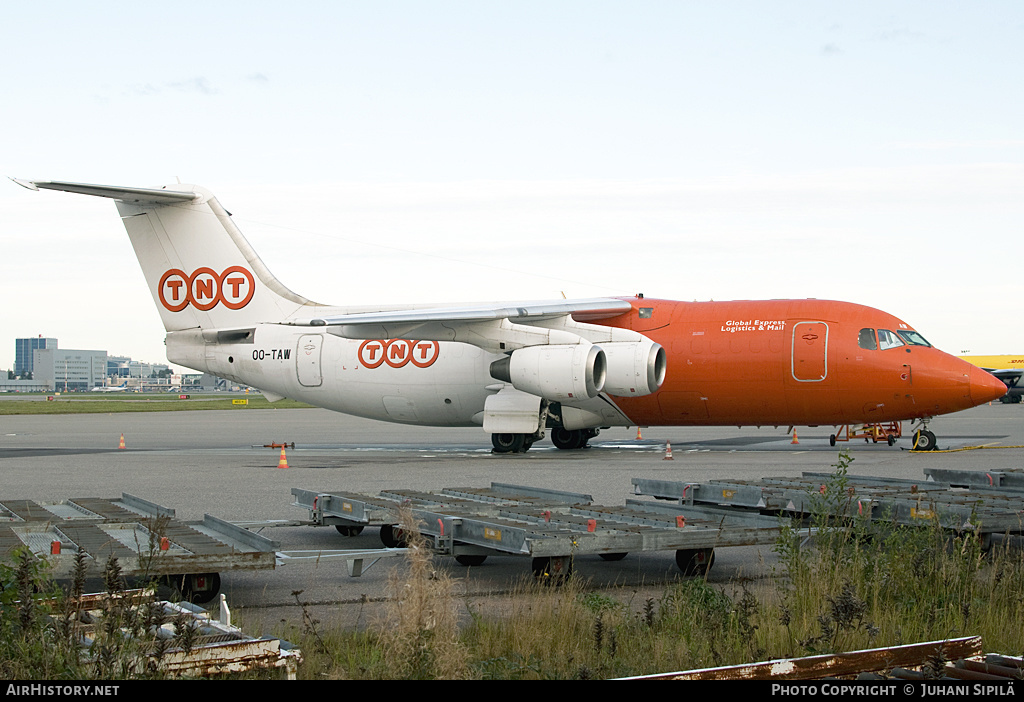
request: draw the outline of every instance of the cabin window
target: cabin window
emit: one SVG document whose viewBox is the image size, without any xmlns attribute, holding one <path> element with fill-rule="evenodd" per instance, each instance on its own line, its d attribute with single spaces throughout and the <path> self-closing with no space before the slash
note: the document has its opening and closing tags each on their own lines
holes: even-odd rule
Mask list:
<svg viewBox="0 0 1024 702">
<path fill-rule="evenodd" d="M 877 346 L 874 329 L 870 328 L 865 328 L 860 330 L 858 340 L 860 348 L 871 350 L 876 350 Z"/>
<path fill-rule="evenodd" d="M 897 334 L 891 331 L 882 329 L 878 331 L 879 348 L 883 350 L 899 347 L 904 345 L 904 343 Z"/>
<path fill-rule="evenodd" d="M 931 344 L 921 335 L 917 332 L 912 330 L 901 330 L 896 333 L 908 344 L 913 345 L 931 347 Z"/>
</svg>

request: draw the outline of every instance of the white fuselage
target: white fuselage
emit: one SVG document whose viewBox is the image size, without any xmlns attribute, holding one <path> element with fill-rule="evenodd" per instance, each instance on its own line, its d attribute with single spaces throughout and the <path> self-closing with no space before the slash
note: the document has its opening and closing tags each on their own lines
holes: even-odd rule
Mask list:
<svg viewBox="0 0 1024 702">
<path fill-rule="evenodd" d="M 256 325 L 251 342 L 239 343 L 205 340 L 199 330 L 172 332 L 167 336 L 167 353 L 169 361 L 259 388 L 268 394 L 286 397 L 349 414 L 393 422 L 438 426 L 481 426 L 485 400 L 504 385 L 489 376 L 489 365 L 501 357 L 471 345 L 454 342 L 425 342 L 416 347 L 401 340 L 392 343 L 344 339 L 328 333 L 315 333 L 275 324 Z"/>
</svg>

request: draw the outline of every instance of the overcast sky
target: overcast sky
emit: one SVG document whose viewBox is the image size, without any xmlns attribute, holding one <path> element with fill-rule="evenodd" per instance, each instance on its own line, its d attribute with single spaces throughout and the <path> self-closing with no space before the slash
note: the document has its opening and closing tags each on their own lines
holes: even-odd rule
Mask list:
<svg viewBox="0 0 1024 702">
<path fill-rule="evenodd" d="M 156 188 L 177 179 L 211 188 L 274 273 L 295 292 L 327 304 L 482 301 L 634 294 L 684 300 L 808 297 L 858 301 L 896 314 L 945 351 L 1001 354 L 1024 352 L 1019 313 L 1024 287 L 1020 249 L 1024 194 L 1024 3 L 1006 2 L 542 2 L 419 2 L 7 3 L 0 28 L 2 175 Z M 0 182 L 0 369 L 13 367 L 15 337 L 56 336 L 63 348 L 99 349 L 151 362 L 165 362 L 162 326 L 112 201 L 26 189 Z"/>
</svg>

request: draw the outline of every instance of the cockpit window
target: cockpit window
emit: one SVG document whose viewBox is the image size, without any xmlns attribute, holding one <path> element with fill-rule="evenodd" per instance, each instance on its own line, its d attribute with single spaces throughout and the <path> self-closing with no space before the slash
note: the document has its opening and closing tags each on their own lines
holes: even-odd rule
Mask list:
<svg viewBox="0 0 1024 702">
<path fill-rule="evenodd" d="M 896 333 L 888 330 L 880 329 L 878 332 L 879 348 L 883 350 L 899 347 L 904 345 L 904 343 Z"/>
<path fill-rule="evenodd" d="M 877 345 L 875 335 L 875 330 L 871 328 L 865 328 L 860 330 L 858 340 L 860 348 L 871 350 L 877 350 Z"/>
<path fill-rule="evenodd" d="M 909 345 L 924 346 L 930 347 L 931 345 L 924 337 L 917 332 L 912 330 L 901 330 L 896 333 Z"/>
</svg>

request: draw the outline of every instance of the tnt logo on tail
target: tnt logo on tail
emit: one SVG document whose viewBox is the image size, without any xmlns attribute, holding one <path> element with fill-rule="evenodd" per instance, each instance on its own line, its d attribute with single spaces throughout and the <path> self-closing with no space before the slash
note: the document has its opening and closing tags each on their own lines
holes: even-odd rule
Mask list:
<svg viewBox="0 0 1024 702">
<path fill-rule="evenodd" d="M 255 291 L 255 279 L 250 271 L 240 266 L 231 266 L 219 274 L 211 268 L 201 267 L 188 274 L 179 269 L 171 269 L 165 272 L 159 281 L 158 290 L 160 303 L 171 312 L 180 312 L 190 305 L 201 311 L 209 311 L 221 303 L 229 309 L 236 310 L 243 308 L 251 301 Z"/>
</svg>

